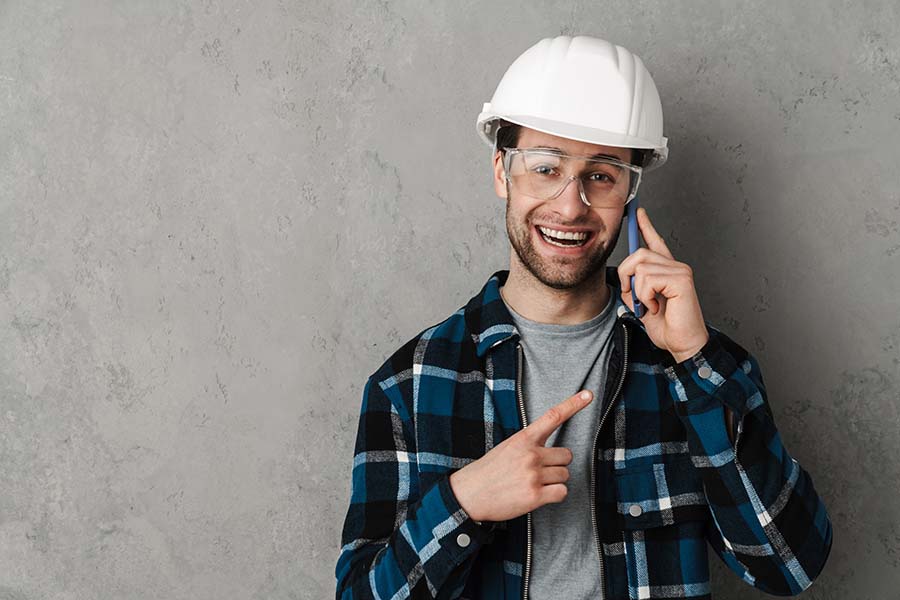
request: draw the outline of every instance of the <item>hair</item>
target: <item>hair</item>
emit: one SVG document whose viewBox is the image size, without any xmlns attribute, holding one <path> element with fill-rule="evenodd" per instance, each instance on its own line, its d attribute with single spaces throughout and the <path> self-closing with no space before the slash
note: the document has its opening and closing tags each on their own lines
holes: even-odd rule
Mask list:
<svg viewBox="0 0 900 600">
<path fill-rule="evenodd" d="M 516 147 L 522 130 L 522 126 L 501 119 L 499 127 L 496 133 L 496 149 L 503 152 L 503 148 L 512 147 Z M 632 149 L 632 156 L 631 163 L 637 166 L 645 166 L 652 153 L 652 149 Z"/>
</svg>

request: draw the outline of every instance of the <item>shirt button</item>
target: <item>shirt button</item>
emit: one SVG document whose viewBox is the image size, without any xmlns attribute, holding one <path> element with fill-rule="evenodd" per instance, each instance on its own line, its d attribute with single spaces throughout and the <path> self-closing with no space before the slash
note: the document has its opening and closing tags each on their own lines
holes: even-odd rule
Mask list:
<svg viewBox="0 0 900 600">
<path fill-rule="evenodd" d="M 469 545 L 471 540 L 469 534 L 462 533 L 457 536 L 456 541 L 459 546 L 464 548 Z"/>
<path fill-rule="evenodd" d="M 710 377 L 712 373 L 712 371 L 709 367 L 704 365 L 705 366 L 701 366 L 698 370 L 698 374 L 701 378 L 706 379 Z"/>
<path fill-rule="evenodd" d="M 748 374 L 750 373 L 752 368 L 748 360 L 743 364 L 742 368 L 745 373 Z"/>
<path fill-rule="evenodd" d="M 629 508 L 629 514 L 633 517 L 637 517 L 641 515 L 642 513 L 642 509 L 640 505 L 636 504 L 632 504 Z"/>
</svg>

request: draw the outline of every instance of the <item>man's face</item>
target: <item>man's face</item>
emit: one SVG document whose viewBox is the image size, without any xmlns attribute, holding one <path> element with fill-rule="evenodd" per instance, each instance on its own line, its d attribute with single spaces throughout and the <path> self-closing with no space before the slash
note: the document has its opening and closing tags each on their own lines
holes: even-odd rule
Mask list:
<svg viewBox="0 0 900 600">
<path fill-rule="evenodd" d="M 530 197 L 507 185 L 504 175 L 502 159 L 499 151 L 494 158 L 494 184 L 497 195 L 507 200 L 506 224 L 510 242 L 523 266 L 538 280 L 545 285 L 557 289 L 575 288 L 605 269 L 607 259 L 614 249 L 620 232 L 624 208 L 601 208 L 584 204 L 581 199 L 577 182 L 573 180 L 559 196 L 551 200 L 542 200 Z M 626 162 L 631 160 L 631 149 L 578 142 L 523 127 L 517 144 L 519 148 L 545 147 L 557 149 L 569 155 L 587 156 L 602 153 Z M 560 247 L 547 240 L 538 226 L 566 232 L 586 232 L 588 237 L 583 246 Z"/>
</svg>

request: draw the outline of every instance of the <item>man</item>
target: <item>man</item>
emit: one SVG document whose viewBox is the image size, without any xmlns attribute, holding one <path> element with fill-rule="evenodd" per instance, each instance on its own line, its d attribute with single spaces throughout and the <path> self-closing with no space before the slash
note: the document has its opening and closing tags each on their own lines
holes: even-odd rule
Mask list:
<svg viewBox="0 0 900 600">
<path fill-rule="evenodd" d="M 419 333 L 384 362 L 365 385 L 352 471 L 352 491 L 336 570 L 338 598 L 710 598 L 707 545 L 748 584 L 773 594 L 792 595 L 806 589 L 823 568 L 833 540 L 830 520 L 808 474 L 784 449 L 773 420 L 758 362 L 741 346 L 704 321 L 689 266 L 676 260 L 642 208 L 636 215 L 646 245 L 613 268 L 605 266 L 643 171 L 662 165 L 668 156 L 658 93 L 641 60 L 625 49 L 595 38 L 562 36 L 539 41 L 512 64 L 478 120 L 479 132 L 493 147 L 494 188 L 507 204 L 507 229 L 511 246 L 509 270 L 495 272 L 476 296 L 444 321 Z M 632 294 L 644 305 L 636 315 Z"/>
</svg>

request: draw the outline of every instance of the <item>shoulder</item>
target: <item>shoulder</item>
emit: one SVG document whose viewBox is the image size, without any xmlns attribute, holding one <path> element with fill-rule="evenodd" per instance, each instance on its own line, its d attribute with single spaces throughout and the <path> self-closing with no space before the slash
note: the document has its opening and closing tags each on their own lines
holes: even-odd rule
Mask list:
<svg viewBox="0 0 900 600">
<path fill-rule="evenodd" d="M 412 378 L 413 374 L 438 369 L 459 370 L 461 363 L 476 360 L 476 347 L 472 332 L 468 328 L 465 317 L 465 307 L 461 307 L 446 318 L 421 330 L 410 338 L 385 359 L 383 363 L 369 376 L 371 383 L 379 385 L 384 392 L 399 386 Z"/>
</svg>

